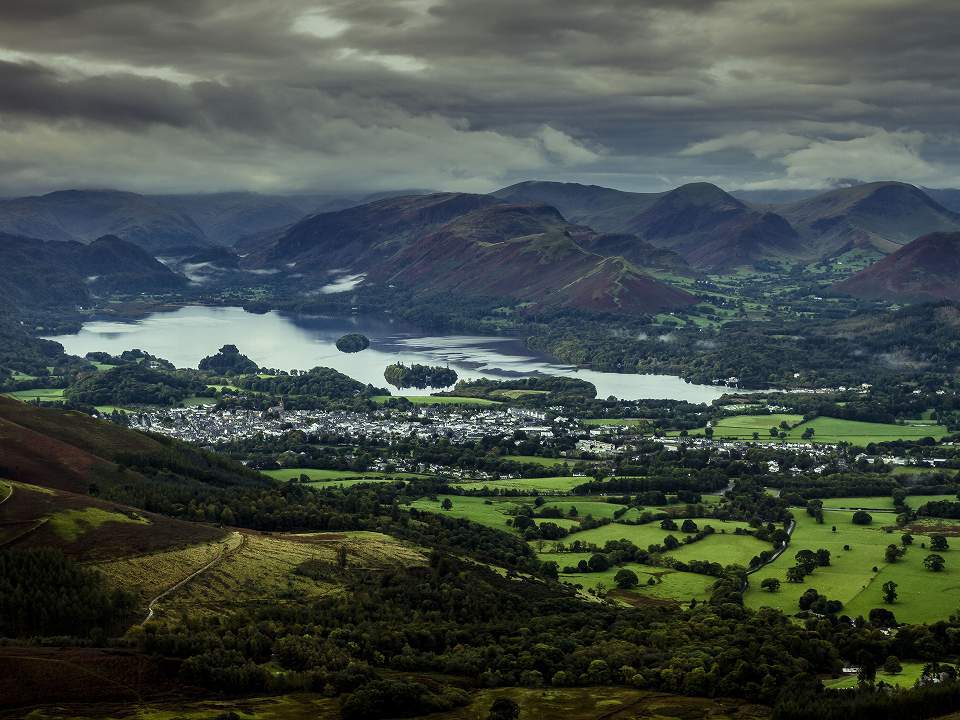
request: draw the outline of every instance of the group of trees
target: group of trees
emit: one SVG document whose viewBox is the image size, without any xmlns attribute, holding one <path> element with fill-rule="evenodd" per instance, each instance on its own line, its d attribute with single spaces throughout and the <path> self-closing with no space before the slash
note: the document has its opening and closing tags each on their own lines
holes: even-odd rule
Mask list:
<svg viewBox="0 0 960 720">
<path fill-rule="evenodd" d="M 458 378 L 456 371 L 448 367 L 430 366 L 419 364 L 414 364 L 407 366 L 402 363 L 398 363 L 386 366 L 384 377 L 389 384 L 398 388 L 408 388 L 413 387 L 421 389 L 430 388 L 443 388 L 455 384 Z"/>
<path fill-rule="evenodd" d="M 227 376 L 256 373 L 258 369 L 258 365 L 240 352 L 236 345 L 226 344 L 220 348 L 216 354 L 205 357 L 200 361 L 198 366 L 199 370 Z"/>
</svg>

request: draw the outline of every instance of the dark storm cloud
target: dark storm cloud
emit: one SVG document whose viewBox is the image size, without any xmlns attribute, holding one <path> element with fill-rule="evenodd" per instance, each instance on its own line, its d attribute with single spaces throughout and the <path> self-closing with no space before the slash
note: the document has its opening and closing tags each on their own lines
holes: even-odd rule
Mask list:
<svg viewBox="0 0 960 720">
<path fill-rule="evenodd" d="M 530 176 L 606 183 L 628 188 L 656 189 L 695 179 L 709 179 L 727 186 L 824 186 L 836 177 L 896 177 L 924 184 L 957 184 L 958 139 L 954 119 L 960 110 L 959 48 L 952 29 L 960 24 L 960 4 L 950 0 L 653 0 L 484 0 L 286 0 L 4 0 L 0 10 L 0 194 L 71 185 L 108 185 L 150 190 L 249 188 L 262 190 L 445 187 L 480 190 Z"/>
</svg>

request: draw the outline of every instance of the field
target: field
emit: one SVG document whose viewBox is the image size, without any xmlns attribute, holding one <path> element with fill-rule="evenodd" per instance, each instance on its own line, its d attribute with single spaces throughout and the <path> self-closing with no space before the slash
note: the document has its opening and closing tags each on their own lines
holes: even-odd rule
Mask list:
<svg viewBox="0 0 960 720">
<path fill-rule="evenodd" d="M 875 496 L 871 497 L 852 497 L 826 498 L 822 500 L 824 509 L 861 509 L 875 511 L 882 511 L 893 512 L 894 508 L 892 497 L 888 496 Z"/>
<path fill-rule="evenodd" d="M 45 402 L 51 402 L 62 401 L 64 397 L 64 389 L 60 388 L 37 388 L 39 389 L 22 390 L 5 393 L 6 396 L 25 402 L 30 402 L 38 400 Z"/>
<path fill-rule="evenodd" d="M 411 503 L 410 507 L 421 510 L 469 520 L 488 527 L 510 533 L 511 529 L 506 523 L 522 505 L 532 505 L 532 498 L 492 498 L 446 495 L 439 495 L 436 500 L 422 498 Z M 578 520 L 563 518 L 559 519 L 543 519 L 544 522 L 553 522 L 560 526 L 569 528 L 578 524 Z M 450 499 L 453 506 L 450 510 L 442 510 L 441 505 L 444 499 Z"/>
<path fill-rule="evenodd" d="M 561 717 L 567 720 L 632 720 L 638 717 L 655 719 L 680 718 L 688 720 L 765 720 L 771 716 L 768 708 L 736 700 L 687 697 L 618 686 L 580 688 L 504 688 L 471 690 L 471 703 L 464 707 L 430 715 L 431 720 L 473 720 L 486 717 L 495 698 L 511 698 L 521 707 L 521 718 L 535 720 Z M 75 708 L 65 713 L 61 708 L 52 706 L 36 710 L 30 714 L 31 720 L 105 720 L 122 716 L 131 720 L 206 720 L 234 713 L 238 720 L 337 720 L 341 717 L 338 698 L 327 698 L 320 694 L 289 694 L 226 700 L 139 701 L 113 705 L 99 704 L 89 709 Z"/>
<path fill-rule="evenodd" d="M 640 604 L 645 600 L 653 599 L 658 602 L 687 602 L 692 599 L 703 600 L 709 597 L 711 588 L 716 579 L 710 576 L 636 564 L 625 564 L 603 572 L 579 573 L 561 573 L 561 580 L 568 583 L 582 585 L 584 589 L 597 588 L 601 582 L 607 591 L 616 590 L 614 579 L 618 571 L 624 568 L 629 569 L 638 574 L 639 584 L 634 590 L 615 592 L 616 597 L 630 604 Z M 566 565 L 575 564 L 579 557 L 567 559 Z M 654 578 L 656 585 L 647 585 L 649 578 Z M 575 556 L 580 554 L 556 554 L 561 558 L 565 555 Z M 581 554 L 587 558 L 590 554 Z M 560 563 L 561 571 L 564 564 Z"/>
<path fill-rule="evenodd" d="M 724 565 L 735 564 L 747 565 L 751 559 L 761 551 L 771 549 L 771 545 L 750 536 L 734 535 L 734 529 L 747 527 L 745 522 L 699 518 L 695 520 L 700 527 L 710 523 L 718 532 L 702 540 L 678 548 L 664 554 L 686 562 L 694 559 L 720 563 Z M 680 531 L 666 531 L 660 528 L 659 523 L 654 522 L 641 525 L 629 525 L 614 523 L 576 533 L 560 542 L 567 544 L 575 540 L 592 544 L 601 549 L 608 541 L 626 539 L 645 550 L 649 545 L 662 543 L 665 536 L 672 534 L 681 541 L 685 534 Z M 555 543 L 546 543 L 549 549 Z M 560 562 L 561 567 L 566 563 Z"/>
<path fill-rule="evenodd" d="M 904 425 L 853 421 L 819 416 L 808 422 L 803 422 L 802 416 L 783 414 L 745 415 L 720 418 L 713 426 L 715 439 L 731 439 L 750 440 L 756 432 L 760 441 L 771 441 L 770 429 L 785 421 L 793 428 L 785 433 L 787 442 L 806 442 L 834 444 L 842 442 L 863 446 L 873 442 L 900 440 L 917 440 L 928 436 L 940 439 L 948 434 L 947 427 L 920 420 L 910 421 Z M 814 430 L 813 438 L 805 441 L 803 434 L 809 427 Z M 690 431 L 691 435 L 703 435 L 704 429 Z"/>
<path fill-rule="evenodd" d="M 466 490 L 482 490 L 486 488 L 492 490 L 516 490 L 526 492 L 537 492 L 543 494 L 564 494 L 568 493 L 578 486 L 590 481 L 588 477 L 579 477 L 561 476 L 555 477 L 496 480 L 485 480 L 460 482 L 455 485 Z"/>
<path fill-rule="evenodd" d="M 892 564 L 885 563 L 884 550 L 889 543 L 899 544 L 901 531 L 888 533 L 883 529 L 884 518 L 878 516 L 870 526 L 852 525 L 850 511 L 828 510 L 824 514 L 824 524 L 817 524 L 807 513 L 795 512 L 797 526 L 787 552 L 771 565 L 752 575 L 745 599 L 750 607 L 770 606 L 792 613 L 798 612 L 798 597 L 808 588 L 816 588 L 820 593 L 844 603 L 843 613 L 855 618 L 858 614 L 866 617 L 872 608 L 884 606 L 881 586 L 890 579 L 897 583 L 899 596 L 894 604 L 887 606 L 900 622 L 926 622 L 948 617 L 960 604 L 960 558 L 955 562 L 950 550 L 942 553 L 947 561 L 945 571 L 934 573 L 923 568 L 922 560 L 930 552 L 920 547 L 921 543 L 929 544 L 929 538 L 916 532 L 914 543 L 903 558 Z M 801 549 L 816 550 L 820 548 L 831 550 L 831 566 L 818 568 L 801 583 L 786 583 L 786 570 L 795 564 L 794 556 Z M 781 590 L 775 594 L 760 590 L 760 582 L 767 577 L 777 577 L 781 582 Z M 843 550 L 844 545 L 850 545 L 850 551 Z"/>
<path fill-rule="evenodd" d="M 925 663 L 918 662 L 902 661 L 902 672 L 895 675 L 888 674 L 881 670 L 877 670 L 876 683 L 882 681 L 889 685 L 909 688 L 913 686 L 920 677 Z M 857 684 L 857 675 L 848 675 L 835 679 L 825 680 L 824 684 L 826 688 L 835 689 L 856 688 Z"/>
<path fill-rule="evenodd" d="M 450 396 L 374 396 L 370 399 L 377 403 L 384 404 L 390 400 L 403 397 L 415 405 L 461 405 L 494 406 L 502 404 L 498 402 L 482 398 Z"/>
</svg>

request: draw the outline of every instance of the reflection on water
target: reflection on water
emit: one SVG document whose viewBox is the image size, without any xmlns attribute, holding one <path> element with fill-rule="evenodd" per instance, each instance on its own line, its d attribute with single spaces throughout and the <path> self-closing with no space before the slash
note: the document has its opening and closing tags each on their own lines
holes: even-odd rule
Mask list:
<svg viewBox="0 0 960 720">
<path fill-rule="evenodd" d="M 365 317 L 286 317 L 273 312 L 261 315 L 247 313 L 239 308 L 216 308 L 193 306 L 166 313 L 156 313 L 134 323 L 95 321 L 84 324 L 80 333 L 49 338 L 62 343 L 68 353 L 82 355 L 93 350 L 116 354 L 135 347 L 169 360 L 179 367 L 196 367 L 202 358 L 217 351 L 223 344 L 233 344 L 261 366 L 282 369 L 307 369 L 318 366 L 329 366 L 365 383 L 386 387 L 382 372 L 389 363 L 447 365 L 456 370 L 461 378 L 472 379 L 481 377 L 504 378 L 543 374 L 581 378 L 595 384 L 600 397 L 614 396 L 626 399 L 665 398 L 707 403 L 721 396 L 722 388 L 689 384 L 674 376 L 606 373 L 554 364 L 531 354 L 519 340 L 511 338 L 456 335 L 432 336 L 387 320 Z M 370 338 L 371 346 L 358 354 L 343 354 L 335 348 L 335 341 L 346 332 L 359 332 Z M 416 395 L 425 392 L 411 388 L 400 394 Z"/>
</svg>

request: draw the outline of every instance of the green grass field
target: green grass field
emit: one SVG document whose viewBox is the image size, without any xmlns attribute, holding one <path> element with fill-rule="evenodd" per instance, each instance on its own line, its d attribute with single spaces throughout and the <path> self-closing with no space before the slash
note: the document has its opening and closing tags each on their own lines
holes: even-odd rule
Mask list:
<svg viewBox="0 0 960 720">
<path fill-rule="evenodd" d="M 26 402 L 30 402 L 38 399 L 41 401 L 48 402 L 63 401 L 64 389 L 60 388 L 39 388 L 37 389 L 23 390 L 6 393 L 4 395 Z"/>
<path fill-rule="evenodd" d="M 502 403 L 482 398 L 463 397 L 447 396 L 402 396 L 414 405 L 475 405 L 480 406 L 499 405 Z M 396 399 L 401 396 L 374 396 L 370 399 L 377 403 L 384 404 L 392 399 Z"/>
<path fill-rule="evenodd" d="M 760 441 L 771 441 L 770 429 L 785 421 L 793 428 L 787 432 L 787 442 L 805 442 L 835 444 L 841 442 L 862 446 L 875 442 L 902 440 L 917 440 L 928 436 L 938 440 L 948 434 L 946 427 L 921 420 L 913 420 L 903 425 L 865 422 L 823 417 L 818 417 L 808 422 L 802 422 L 802 416 L 786 414 L 745 415 L 720 418 L 713 426 L 715 439 L 729 439 L 750 440 L 756 432 Z M 814 430 L 813 438 L 805 441 L 803 434 L 809 427 Z M 689 435 L 702 435 L 705 429 L 691 430 Z"/>
<path fill-rule="evenodd" d="M 417 509 L 469 520 L 491 528 L 512 533 L 511 527 L 507 525 L 507 520 L 513 517 L 522 505 L 532 505 L 533 498 L 515 498 L 505 499 L 465 496 L 439 495 L 436 500 L 428 498 L 420 498 L 409 505 Z M 579 524 L 578 520 L 567 518 L 542 518 L 535 522 L 551 522 L 565 528 L 573 527 Z M 443 510 L 441 506 L 444 499 L 449 499 L 453 506 L 450 510 Z"/>
<path fill-rule="evenodd" d="M 468 490 L 481 490 L 485 488 L 491 490 L 517 490 L 525 492 L 536 492 L 546 494 L 567 494 L 576 487 L 590 481 L 589 477 L 546 477 L 540 478 L 472 481 L 456 483 L 456 486 Z"/>
<path fill-rule="evenodd" d="M 876 673 L 876 683 L 882 681 L 889 685 L 907 688 L 913 687 L 916 682 L 920 677 L 925 663 L 918 662 L 902 661 L 902 672 L 895 675 L 888 674 L 881 670 Z M 824 680 L 824 686 L 830 689 L 844 689 L 857 687 L 858 681 L 856 675 L 846 675 L 836 679 Z"/>
<path fill-rule="evenodd" d="M 713 526 L 717 532 L 713 535 L 688 545 L 682 545 L 675 550 L 664 554 L 683 561 L 702 560 L 721 563 L 722 565 L 735 564 L 747 565 L 752 558 L 763 550 L 770 550 L 772 546 L 751 536 L 734 535 L 734 529 L 747 527 L 747 523 L 736 521 L 725 521 L 708 518 L 699 518 L 695 520 L 700 527 L 708 524 Z M 628 525 L 615 523 L 576 533 L 560 541 L 567 545 L 578 540 L 602 548 L 608 541 L 625 539 L 642 548 L 661 543 L 666 536 L 672 534 L 681 541 L 686 534 L 680 531 L 664 531 L 656 521 L 642 525 Z M 556 543 L 546 542 L 544 549 L 551 552 Z M 532 543 L 537 550 L 537 540 Z"/>
<path fill-rule="evenodd" d="M 822 500 L 824 509 L 860 509 L 878 511 L 887 511 L 892 512 L 894 508 L 892 497 L 888 496 L 874 496 L 870 497 L 856 497 L 826 498 Z"/>
<path fill-rule="evenodd" d="M 397 479 L 420 479 L 428 476 L 410 473 L 398 473 L 366 472 L 343 470 L 308 468 L 286 468 L 282 469 L 262 471 L 266 475 L 277 480 L 286 481 L 298 478 L 302 475 L 306 475 L 311 482 L 320 481 L 356 480 L 361 481 L 381 480 L 390 481 Z"/>
<path fill-rule="evenodd" d="M 98 507 L 91 506 L 81 509 L 74 509 L 64 510 L 51 515 L 48 520 L 48 526 L 62 539 L 69 542 L 73 542 L 87 532 L 95 529 L 106 523 L 121 523 L 150 524 L 147 519 L 139 516 L 131 517 L 123 513 L 109 511 Z"/>
<path fill-rule="evenodd" d="M 654 598 L 660 600 L 674 600 L 685 603 L 692 599 L 703 600 L 709 597 L 711 588 L 716 579 L 710 576 L 642 565 L 633 563 L 611 568 L 605 572 L 577 573 L 561 573 L 561 581 L 569 583 L 582 585 L 584 589 L 596 589 L 601 582 L 607 591 L 616 589 L 614 578 L 621 569 L 630 569 L 638 575 L 639 585 L 628 593 L 632 596 Z M 651 577 L 661 580 L 653 585 L 646 584 Z M 566 565 L 576 565 L 576 561 L 571 562 L 560 563 L 561 570 Z M 566 553 L 558 557 L 578 555 Z"/>
<path fill-rule="evenodd" d="M 817 524 L 807 513 L 795 512 L 797 526 L 787 552 L 772 564 L 752 575 L 745 602 L 752 607 L 771 606 L 792 614 L 799 610 L 797 601 L 806 588 L 816 588 L 820 593 L 844 603 L 843 614 L 868 616 L 870 609 L 883 606 L 881 586 L 889 580 L 897 582 L 899 597 L 893 605 L 888 606 L 900 622 L 927 622 L 947 617 L 960 606 L 960 552 L 955 561 L 952 553 L 960 549 L 945 551 L 946 569 L 938 574 L 924 569 L 921 561 L 930 551 L 919 547 L 924 541 L 929 545 L 929 538 L 916 533 L 914 543 L 903 558 L 892 564 L 885 563 L 884 550 L 889 543 L 899 544 L 901 531 L 886 533 L 883 528 L 885 518 L 875 516 L 873 524 L 866 526 L 852 525 L 850 511 L 828 510 L 824 512 L 824 524 Z M 795 564 L 794 556 L 801 549 L 816 550 L 820 548 L 831 550 L 831 566 L 817 569 L 801 583 L 786 583 L 786 570 Z M 767 576 L 781 580 L 781 590 L 775 594 L 760 590 L 760 583 Z M 844 545 L 850 545 L 850 551 L 843 550 Z"/>
<path fill-rule="evenodd" d="M 565 463 L 572 464 L 578 461 L 565 458 L 551 458 L 539 456 L 527 455 L 506 455 L 501 457 L 502 460 L 520 463 L 538 465 L 546 467 L 562 466 Z"/>
</svg>

